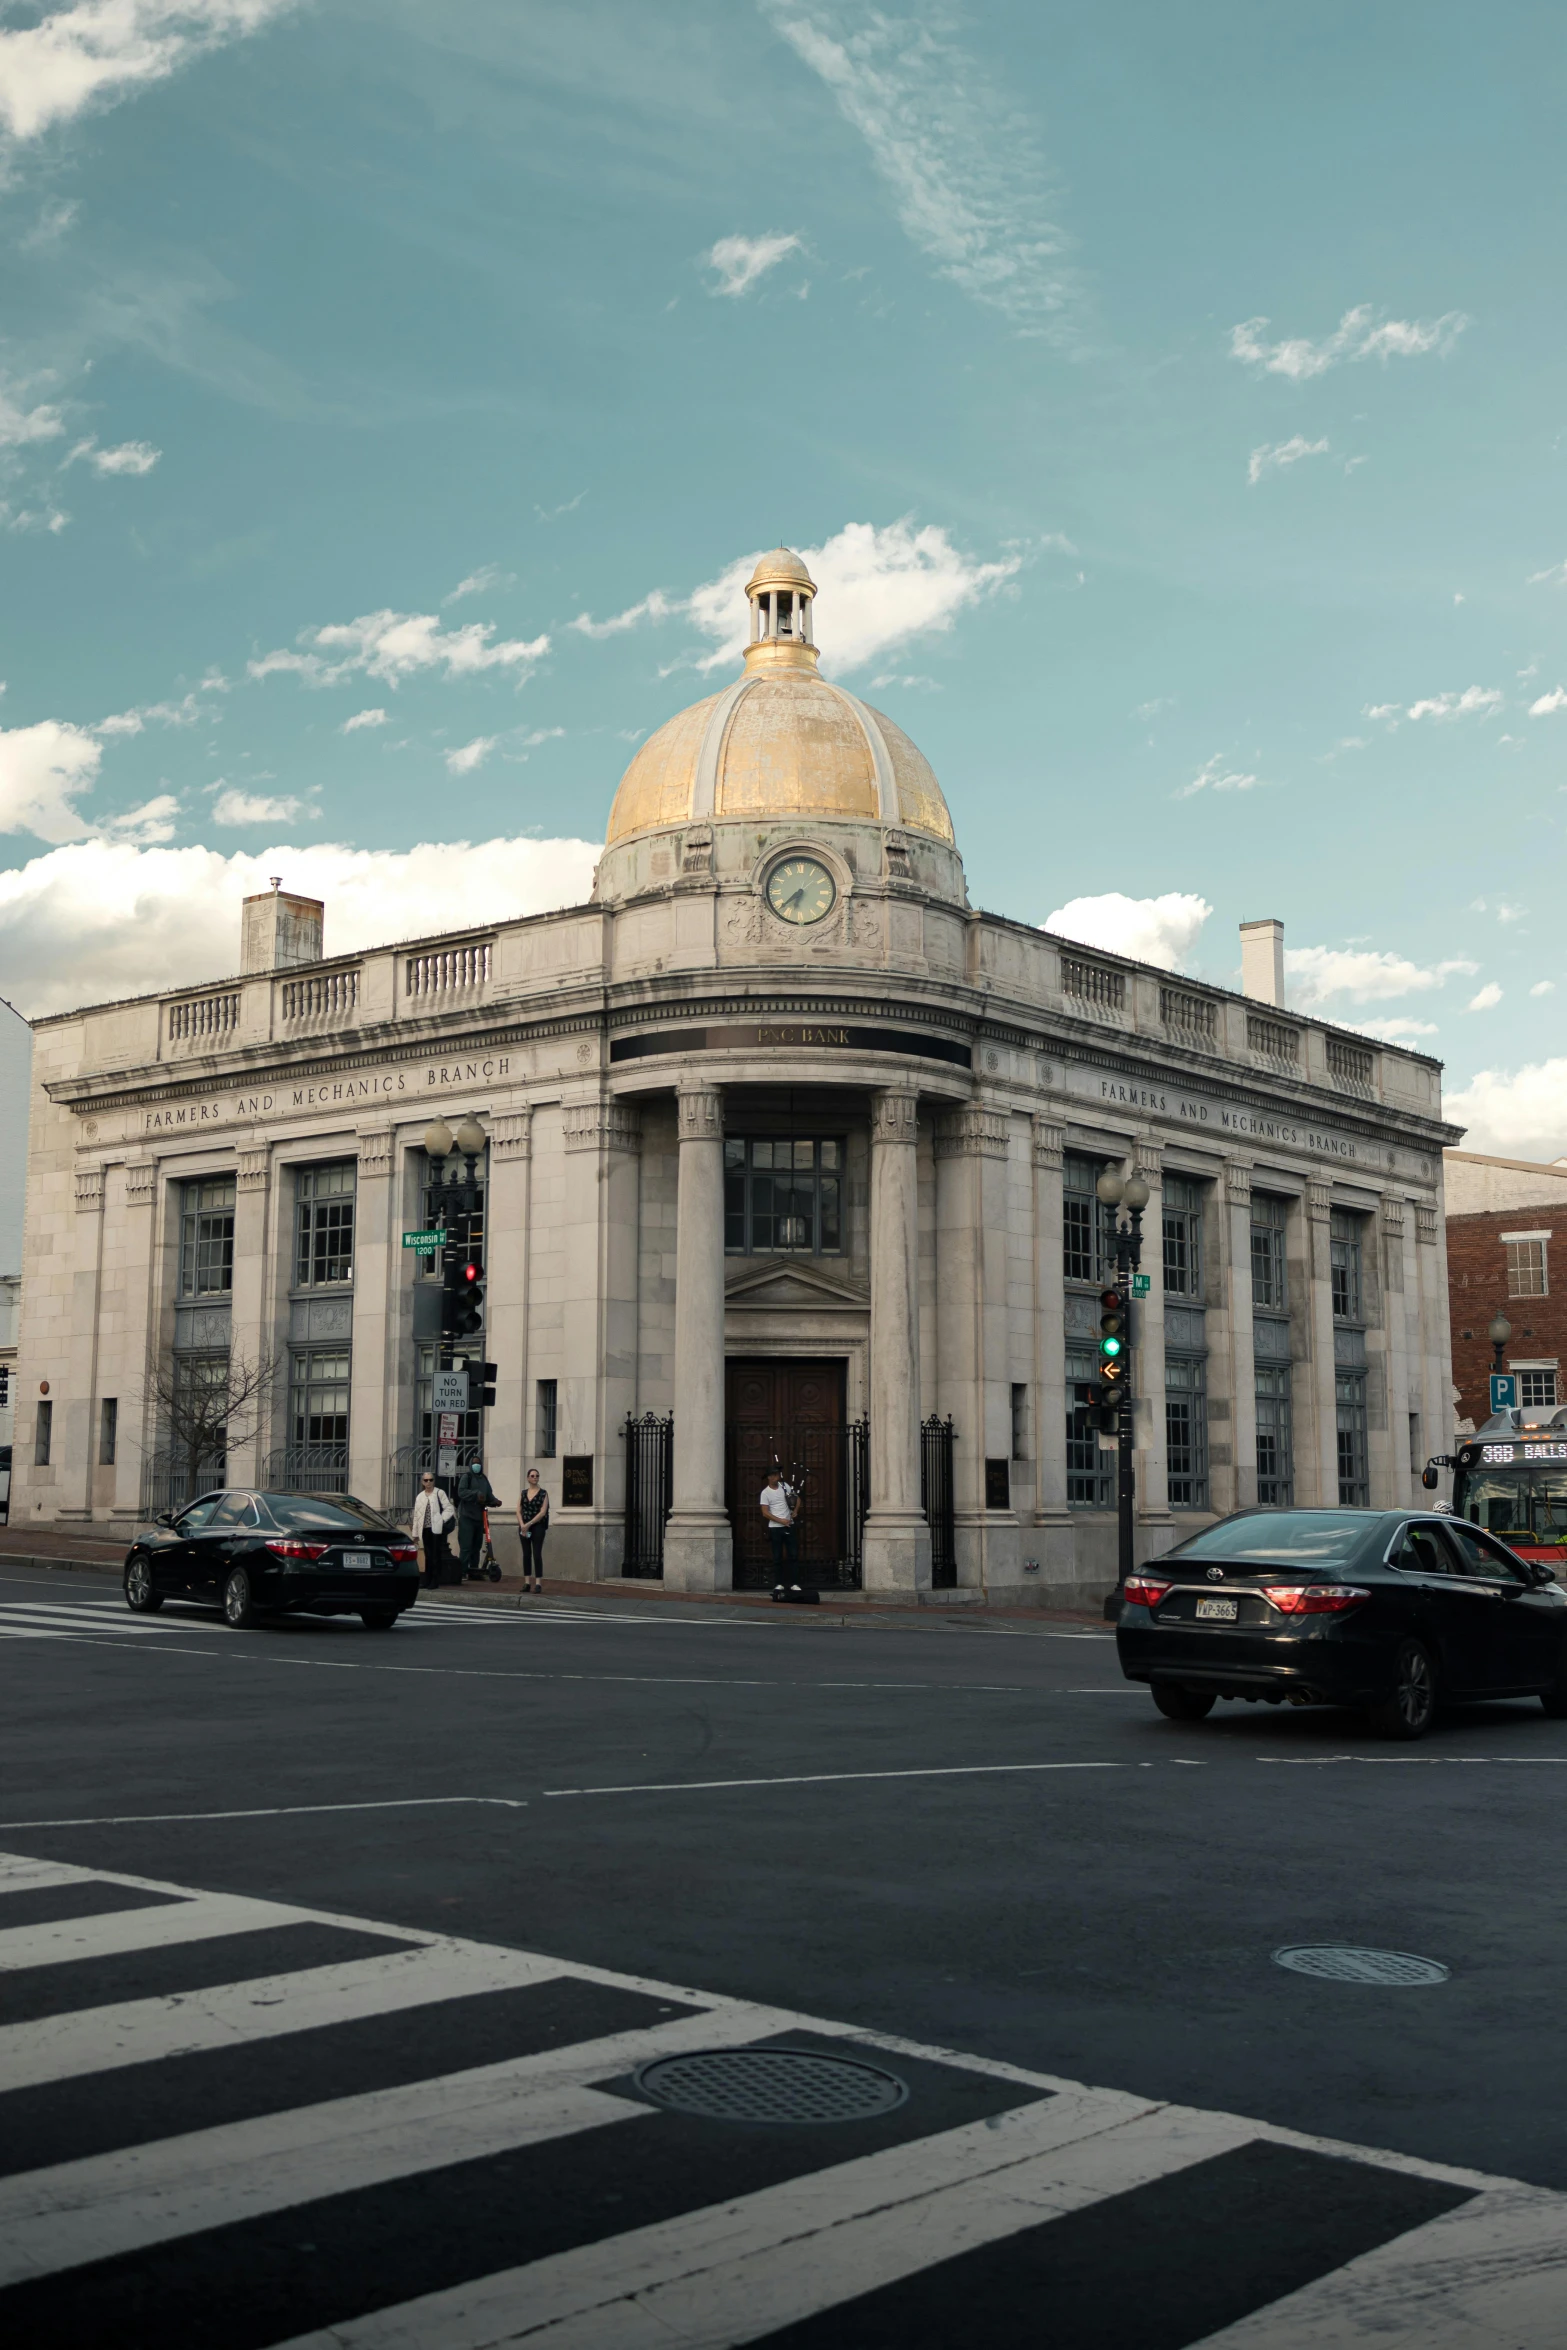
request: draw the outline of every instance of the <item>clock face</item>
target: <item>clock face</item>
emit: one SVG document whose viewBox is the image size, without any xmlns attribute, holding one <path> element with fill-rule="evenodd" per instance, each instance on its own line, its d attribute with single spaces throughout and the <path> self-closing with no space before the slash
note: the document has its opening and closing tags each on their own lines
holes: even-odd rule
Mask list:
<svg viewBox="0 0 1567 2350">
<path fill-rule="evenodd" d="M 832 908 L 836 895 L 835 883 L 828 869 L 816 859 L 793 856 L 774 868 L 767 880 L 766 894 L 769 905 L 782 919 L 801 926 L 813 924 L 823 918 Z"/>
</svg>

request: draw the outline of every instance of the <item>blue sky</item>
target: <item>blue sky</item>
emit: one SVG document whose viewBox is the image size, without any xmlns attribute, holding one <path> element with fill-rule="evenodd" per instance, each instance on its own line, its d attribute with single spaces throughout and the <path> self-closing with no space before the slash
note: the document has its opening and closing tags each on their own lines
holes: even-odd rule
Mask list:
<svg viewBox="0 0 1567 2350">
<path fill-rule="evenodd" d="M 1566 958 L 1552 913 L 1567 805 L 1567 390 L 1559 254 L 1563 20 L 1546 6 L 1055 5 L 922 6 L 494 0 L 86 0 L 53 13 L 0 4 L 5 293 L 0 398 L 0 990 L 32 1010 L 216 973 L 235 961 L 239 894 L 274 872 L 327 896 L 329 949 L 579 897 L 631 745 L 726 674 L 746 558 L 780 538 L 813 554 L 825 664 L 916 736 L 948 790 L 974 900 L 1236 984 L 1240 919 L 1282 916 L 1296 1003 L 1438 1053 L 1477 1147 L 1567 1153 Z"/>
</svg>

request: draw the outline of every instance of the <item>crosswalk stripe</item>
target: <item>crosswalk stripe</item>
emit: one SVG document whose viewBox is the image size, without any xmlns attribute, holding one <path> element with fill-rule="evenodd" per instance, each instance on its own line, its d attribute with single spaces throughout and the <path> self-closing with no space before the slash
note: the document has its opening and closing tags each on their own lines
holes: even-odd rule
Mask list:
<svg viewBox="0 0 1567 2350">
<path fill-rule="evenodd" d="M 317 1913 L 251 1897 L 197 1894 L 164 1908 L 145 1908 L 45 1925 L 5 1928 L 0 1910 L 0 1970 L 21 1969 L 138 1952 L 287 1924 L 313 1921 Z"/>
<path fill-rule="evenodd" d="M 651 2119 L 657 2110 L 591 2086 L 663 2053 L 749 2041 L 786 2027 L 776 2012 L 736 2002 L 726 2007 L 486 2067 L 160 2140 L 0 2181 L 0 2287 L 218 2226 L 229 2226 L 308 2202 L 618 2122 Z"/>
</svg>

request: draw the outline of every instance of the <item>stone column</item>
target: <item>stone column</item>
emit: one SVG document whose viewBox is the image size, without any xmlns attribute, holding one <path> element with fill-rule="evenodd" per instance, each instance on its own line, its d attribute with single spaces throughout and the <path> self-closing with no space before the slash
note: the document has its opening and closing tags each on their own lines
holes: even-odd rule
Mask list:
<svg viewBox="0 0 1567 2350">
<path fill-rule="evenodd" d="M 1064 1128 L 1035 1116 L 1033 1137 L 1035 1266 L 1034 1299 L 1035 1384 L 1036 1524 L 1065 1530 L 1071 1525 L 1066 1505 L 1065 1460 L 1066 1414 L 1065 1387 L 1065 1327 L 1063 1270 L 1063 1180 Z"/>
<path fill-rule="evenodd" d="M 57 1467 L 59 1501 L 54 1515 L 60 1520 L 90 1520 L 98 1444 L 97 1383 L 99 1303 L 103 1244 L 105 1177 L 102 1165 L 79 1166 L 74 1173 L 75 1219 L 68 1354 L 69 1376 L 54 1412 L 52 1458 Z"/>
<path fill-rule="evenodd" d="M 1225 1240 L 1225 1259 L 1219 1270 L 1228 1321 L 1227 1373 L 1230 1392 L 1231 1464 L 1229 1482 L 1215 1478 L 1212 1502 L 1218 1511 L 1257 1505 L 1256 1389 L 1251 1262 L 1251 1192 L 1253 1169 L 1248 1163 L 1226 1162 L 1221 1217 Z"/>
<path fill-rule="evenodd" d="M 486 1353 L 497 1364 L 496 1401 L 487 1432 L 488 1475 L 505 1506 L 492 1514 L 492 1542 L 505 1572 L 520 1572 L 521 1557 L 516 1528 L 515 1501 L 522 1488 L 534 1431 L 529 1424 L 530 1383 L 527 1336 L 532 1154 L 532 1112 L 527 1106 L 496 1116 L 491 1123 L 486 1210 Z"/>
<path fill-rule="evenodd" d="M 564 1268 L 559 1453 L 593 1456 L 594 1474 L 592 1511 L 565 1513 L 560 1489 L 551 1504 L 555 1532 L 570 1530 L 591 1578 L 618 1575 L 624 1549 L 624 1449 L 621 1430 L 635 1398 L 636 1344 L 636 1258 L 640 1132 L 637 1105 L 598 1095 L 562 1105 L 566 1189 L 561 1210 Z M 723 1255 L 721 1133 L 714 1149 L 719 1162 L 716 1261 L 718 1292 L 718 1506 L 723 1504 Z"/>
<path fill-rule="evenodd" d="M 1377 1231 L 1379 1284 L 1382 1302 L 1385 1373 L 1386 1434 L 1380 1444 L 1374 1434 L 1369 1443 L 1372 1504 L 1392 1508 L 1407 1506 L 1412 1498 L 1409 1464 L 1409 1416 L 1411 1408 L 1411 1339 L 1405 1278 L 1405 1203 L 1401 1195 L 1382 1194 Z M 1375 1333 L 1368 1332 L 1368 1354 Z"/>
<path fill-rule="evenodd" d="M 271 1356 L 275 1365 L 272 1394 L 246 1416 L 241 1442 L 230 1444 L 227 1472 L 236 1485 L 266 1485 L 278 1385 L 286 1382 L 286 1352 L 272 1312 L 269 1267 L 269 1229 L 270 1153 L 264 1145 L 242 1145 L 237 1152 L 231 1331 L 231 1354 L 252 1366 Z M 379 1498 L 378 1484 L 366 1498 Z"/>
<path fill-rule="evenodd" d="M 932 1546 L 920 1499 L 917 1097 L 902 1088 L 873 1094 L 871 1106 L 870 1236 L 871 1269 L 869 1446 L 870 1450 L 870 1507 L 864 1531 L 863 1575 L 866 1590 L 910 1590 L 930 1587 Z"/>
<path fill-rule="evenodd" d="M 1457 1416 L 1451 1364 L 1451 1332 L 1444 1220 L 1435 1203 L 1417 1201 L 1414 1205 L 1414 1248 L 1413 1287 L 1417 1298 L 1423 1446 L 1425 1456 L 1451 1449 Z"/>
<path fill-rule="evenodd" d="M 126 1329 L 124 1339 L 125 1364 L 114 1487 L 116 1517 L 141 1517 L 143 1477 L 158 1441 L 156 1407 L 151 1392 L 151 1363 L 160 1335 L 160 1315 L 155 1273 L 154 1212 L 158 1189 L 156 1162 L 130 1159 L 124 1166 L 125 1226 L 123 1243 Z"/>
<path fill-rule="evenodd" d="M 1162 1530 L 1134 1546 L 1139 1558 L 1167 1547 L 1172 1520 L 1168 1498 L 1162 1210 L 1162 1152 L 1156 1140 L 1142 1136 L 1129 1155 L 1127 1169 L 1141 1175 L 1151 1193 L 1143 1214 L 1142 1270 L 1150 1276 L 1149 1292 L 1132 1304 L 1136 1524 Z"/>
<path fill-rule="evenodd" d="M 1338 1478 L 1335 1334 L 1332 1307 L 1330 1243 L 1331 1233 L 1331 1184 L 1308 1177 L 1306 1198 L 1308 1297 L 1309 1388 L 1307 1397 L 1296 1400 L 1308 1404 L 1309 1420 L 1296 1445 L 1297 1472 L 1296 1501 L 1303 1506 L 1338 1506 Z"/>
<path fill-rule="evenodd" d="M 967 1586 L 1017 1581 L 1021 1570 L 1016 1516 L 1009 1507 L 987 1505 L 985 1461 L 1010 1457 L 1006 1290 L 1008 1120 L 1004 1114 L 981 1102 L 942 1115 L 936 1129 L 936 1200 L 938 1409 L 953 1416 L 958 1436 L 954 1462 L 958 1582 Z"/>
<path fill-rule="evenodd" d="M 389 1498 L 390 1456 L 394 1448 L 398 1373 L 396 1280 L 400 1277 L 400 1237 L 392 1233 L 394 1136 L 388 1127 L 359 1132 L 355 1201 L 353 1327 L 351 1367 L 349 1490 L 376 1504 Z"/>
<path fill-rule="evenodd" d="M 722 1090 L 696 1078 L 677 1087 L 679 1162 L 677 1205 L 673 1467 L 673 1508 L 665 1532 L 664 1577 L 666 1588 L 697 1590 L 732 1589 L 732 1532 L 725 1505 L 725 1344 L 723 1118 Z"/>
</svg>

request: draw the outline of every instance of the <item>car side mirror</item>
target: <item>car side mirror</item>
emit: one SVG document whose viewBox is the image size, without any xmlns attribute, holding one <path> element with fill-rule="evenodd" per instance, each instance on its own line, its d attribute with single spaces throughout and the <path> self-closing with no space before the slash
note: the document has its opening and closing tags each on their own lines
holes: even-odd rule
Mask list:
<svg viewBox="0 0 1567 2350">
<path fill-rule="evenodd" d="M 1435 1491 L 1439 1482 L 1438 1473 L 1434 1464 L 1428 1463 L 1421 1473 L 1421 1483 L 1423 1488 L 1428 1491 Z"/>
<path fill-rule="evenodd" d="M 166 1510 L 155 1513 L 153 1524 L 164 1527 L 172 1527 L 176 1521 L 172 1512 Z"/>
<path fill-rule="evenodd" d="M 1531 1583 L 1538 1588 L 1544 1588 L 1554 1583 L 1557 1579 L 1553 1570 L 1546 1562 L 1531 1562 Z"/>
</svg>

